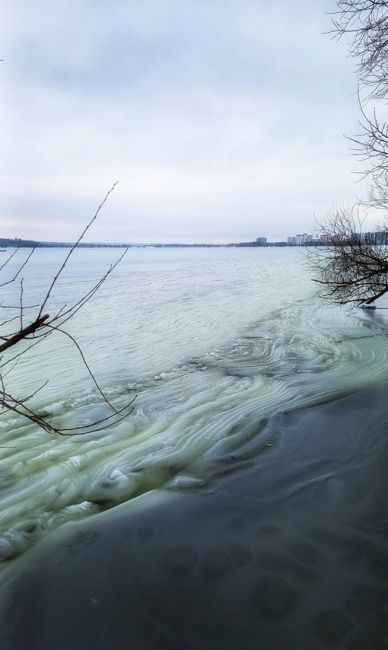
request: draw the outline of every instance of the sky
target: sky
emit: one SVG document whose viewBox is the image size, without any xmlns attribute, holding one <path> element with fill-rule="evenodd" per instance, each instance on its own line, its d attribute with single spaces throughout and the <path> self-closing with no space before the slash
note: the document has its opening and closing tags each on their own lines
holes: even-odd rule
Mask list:
<svg viewBox="0 0 388 650">
<path fill-rule="evenodd" d="M 53 241 L 74 241 L 112 184 L 119 181 L 87 239 L 98 242 L 220 242 L 250 241 L 261 235 L 275 241 L 297 233 L 311 232 L 331 207 L 349 205 L 366 190 L 355 173 L 357 164 L 343 135 L 357 133 L 358 110 L 355 62 L 346 55 L 346 43 L 333 40 L 328 33 L 333 0 L 96 0 L 14 0 L 2 7 L 0 81 L 3 90 L 0 109 L 1 177 L 0 236 Z"/>
</svg>

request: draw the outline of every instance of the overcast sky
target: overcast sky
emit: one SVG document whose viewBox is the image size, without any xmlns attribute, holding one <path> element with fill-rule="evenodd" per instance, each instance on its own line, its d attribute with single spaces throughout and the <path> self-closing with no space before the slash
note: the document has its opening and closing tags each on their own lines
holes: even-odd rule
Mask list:
<svg viewBox="0 0 388 650">
<path fill-rule="evenodd" d="M 88 240 L 95 241 L 223 242 L 252 240 L 261 234 L 275 240 L 294 233 L 314 231 L 314 214 L 319 220 L 331 206 L 349 204 L 363 189 L 352 172 L 357 166 L 342 135 L 356 133 L 358 115 L 354 61 L 347 58 L 345 43 L 336 43 L 323 33 L 331 27 L 327 12 L 335 8 L 333 0 L 112 0 L 14 0 L 2 9 L 2 59 L 0 73 L 3 90 L 0 112 L 2 202 L 0 209 L 0 234 L 45 240 L 73 240 L 114 181 L 120 181 Z"/>
</svg>

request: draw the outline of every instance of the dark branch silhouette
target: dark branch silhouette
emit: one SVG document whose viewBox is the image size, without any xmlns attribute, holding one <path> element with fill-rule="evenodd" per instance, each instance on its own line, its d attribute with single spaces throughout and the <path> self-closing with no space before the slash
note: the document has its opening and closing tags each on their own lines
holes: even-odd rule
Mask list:
<svg viewBox="0 0 388 650">
<path fill-rule="evenodd" d="M 31 323 L 27 326 L 23 328 L 22 322 L 23 316 L 23 308 L 21 304 L 19 316 L 14 319 L 19 318 L 20 322 L 20 328 L 15 334 L 1 337 L 5 342 L 0 347 L 0 353 L 3 352 L 9 348 L 14 346 L 22 340 L 26 338 L 30 335 L 35 333 L 39 329 L 40 329 L 49 318 L 48 314 L 37 318 Z M 3 323 L 10 321 L 4 321 Z"/>
<path fill-rule="evenodd" d="M 387 4 L 385 0 L 337 0 L 338 9 L 333 14 L 333 35 L 339 38 L 345 35 L 350 35 L 349 54 L 357 60 L 356 71 L 361 83 L 369 88 L 371 95 L 375 98 L 386 97 L 388 82 L 388 74 L 386 65 L 388 54 L 388 25 Z"/>
<path fill-rule="evenodd" d="M 28 269 L 28 264 L 35 251 L 34 248 L 26 255 L 10 278 L 0 283 L 0 289 L 14 285 L 18 280 L 19 305 L 0 304 L 0 314 L 3 309 L 17 310 L 17 314 L 0 320 L 1 343 L 0 348 L 0 406 L 3 407 L 3 412 L 10 411 L 26 418 L 48 432 L 63 435 L 79 434 L 102 430 L 118 423 L 131 413 L 134 397 L 123 407 L 118 409 L 112 404 L 100 386 L 77 340 L 62 327 L 69 321 L 87 304 L 125 256 L 128 248 L 108 268 L 89 290 L 71 304 L 63 304 L 53 315 L 43 312 L 48 310 L 49 299 L 59 278 L 68 264 L 71 257 L 96 219 L 118 183 L 114 183 L 75 243 L 70 249 L 52 280 L 42 301 L 37 305 L 23 305 L 24 287 L 22 273 Z M 68 428 L 57 427 L 44 416 L 34 411 L 27 403 L 31 401 L 47 383 L 47 379 L 30 394 L 18 399 L 6 388 L 5 379 L 13 370 L 21 358 L 54 333 L 65 336 L 73 345 L 97 390 L 98 394 L 110 409 L 110 414 L 87 425 Z M 0 266 L 0 274 L 18 253 L 16 248 Z"/>
<path fill-rule="evenodd" d="M 308 262 L 312 268 L 315 276 L 315 280 L 323 289 L 322 297 L 340 304 L 364 304 L 369 305 L 388 291 L 388 248 L 386 244 L 388 240 L 388 231 L 382 229 L 374 233 L 365 233 L 362 228 L 363 224 L 355 209 L 351 210 L 344 209 L 333 214 L 321 228 L 326 239 L 327 245 L 324 249 L 315 248 L 308 251 Z"/>
<path fill-rule="evenodd" d="M 366 200 L 360 202 L 357 208 L 338 210 L 330 216 L 321 228 L 328 244 L 327 249 L 315 250 L 309 256 L 309 262 L 312 267 L 316 282 L 321 285 L 324 297 L 341 304 L 353 303 L 370 305 L 388 291 L 388 229 L 384 224 L 377 227 L 374 233 L 363 233 L 363 221 L 359 216 L 359 207 L 377 209 L 380 214 L 388 209 L 388 122 L 386 118 L 386 101 L 388 97 L 388 0 L 337 0 L 337 10 L 332 16 L 334 37 L 347 37 L 349 42 L 349 54 L 357 60 L 356 70 L 360 86 L 358 96 L 361 115 L 359 133 L 349 138 L 353 153 L 363 163 L 363 168 L 359 173 L 369 181 L 369 194 Z"/>
<path fill-rule="evenodd" d="M 360 172 L 362 176 L 369 177 L 371 190 L 369 203 L 373 206 L 387 205 L 388 165 L 388 123 L 386 117 L 386 101 L 388 94 L 388 0 L 337 0 L 338 9 L 333 15 L 333 35 L 339 38 L 348 37 L 348 53 L 357 60 L 356 72 L 359 80 L 359 101 L 361 116 L 359 123 L 360 131 L 354 136 L 349 137 L 353 152 L 364 165 L 364 169 Z"/>
</svg>

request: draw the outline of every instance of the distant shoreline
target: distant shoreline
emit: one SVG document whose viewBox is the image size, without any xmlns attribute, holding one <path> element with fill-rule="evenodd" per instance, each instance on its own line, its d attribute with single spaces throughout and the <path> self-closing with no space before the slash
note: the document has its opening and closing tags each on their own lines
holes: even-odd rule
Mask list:
<svg viewBox="0 0 388 650">
<path fill-rule="evenodd" d="M 256 242 L 244 242 L 223 244 L 187 243 L 92 243 L 82 242 L 78 244 L 77 248 L 266 248 L 277 247 L 282 248 L 286 247 L 291 248 L 295 248 L 327 245 L 327 243 L 316 241 L 299 244 L 290 244 L 286 242 L 281 241 L 277 242 L 268 242 L 265 244 L 259 244 Z M 12 239 L 4 238 L 0 238 L 0 249 L 9 248 L 72 248 L 76 242 L 45 242 L 16 238 Z"/>
</svg>

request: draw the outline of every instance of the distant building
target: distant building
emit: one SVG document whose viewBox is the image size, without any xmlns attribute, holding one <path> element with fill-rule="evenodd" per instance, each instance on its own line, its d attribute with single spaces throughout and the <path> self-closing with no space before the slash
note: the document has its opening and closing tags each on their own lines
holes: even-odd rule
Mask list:
<svg viewBox="0 0 388 650">
<path fill-rule="evenodd" d="M 313 244 L 315 241 L 314 236 L 310 234 L 304 233 L 302 234 L 298 234 L 294 236 L 289 236 L 287 239 L 287 245 L 292 246 L 300 246 L 308 244 Z"/>
<path fill-rule="evenodd" d="M 376 245 L 387 245 L 388 241 L 388 233 L 385 231 L 379 231 L 374 233 L 375 235 L 375 241 Z"/>
<path fill-rule="evenodd" d="M 256 244 L 259 246 L 266 246 L 267 244 L 267 238 L 265 237 L 257 237 L 256 240 Z"/>
<path fill-rule="evenodd" d="M 383 230 L 379 231 L 373 232 L 367 232 L 363 234 L 363 240 L 369 244 L 378 246 L 383 245 L 388 245 L 388 232 Z"/>
</svg>

